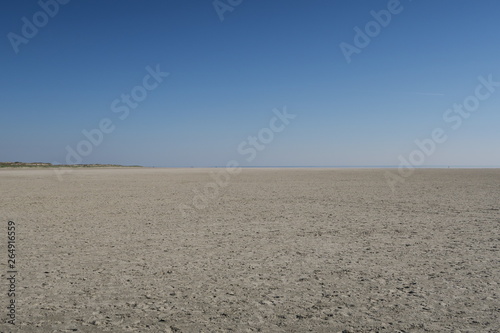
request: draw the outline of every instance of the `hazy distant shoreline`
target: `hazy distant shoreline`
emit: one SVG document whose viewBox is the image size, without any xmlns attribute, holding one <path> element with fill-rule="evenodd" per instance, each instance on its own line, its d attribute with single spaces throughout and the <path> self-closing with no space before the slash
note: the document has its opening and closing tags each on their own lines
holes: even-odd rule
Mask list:
<svg viewBox="0 0 500 333">
<path fill-rule="evenodd" d="M 55 165 L 51 163 L 37 162 L 32 162 L 28 163 L 22 162 L 0 162 L 0 168 L 20 168 L 24 167 L 35 168 L 57 168 L 68 167 L 72 168 L 79 167 L 140 167 L 142 166 L 134 165 L 128 166 L 124 165 L 110 164 L 74 164 L 70 165 L 66 164 L 62 165 Z"/>
<path fill-rule="evenodd" d="M 158 166 L 136 165 L 104 164 L 56 164 L 41 162 L 0 162 L 0 168 L 70 168 L 89 168 L 112 167 L 116 167 L 125 168 L 129 167 L 138 168 L 158 168 L 191 169 L 221 169 L 226 167 L 224 166 Z M 396 169 L 400 167 L 396 165 L 371 165 L 367 166 L 351 165 L 341 165 L 337 166 L 239 166 L 242 168 L 248 168 L 252 169 L 265 168 L 274 169 L 281 168 L 294 169 L 292 168 L 305 169 L 309 168 L 318 169 L 324 168 L 325 169 L 383 169 L 387 168 L 392 169 Z M 500 168 L 500 166 L 450 166 L 432 165 L 430 166 L 413 166 L 417 169 L 493 169 Z"/>
</svg>

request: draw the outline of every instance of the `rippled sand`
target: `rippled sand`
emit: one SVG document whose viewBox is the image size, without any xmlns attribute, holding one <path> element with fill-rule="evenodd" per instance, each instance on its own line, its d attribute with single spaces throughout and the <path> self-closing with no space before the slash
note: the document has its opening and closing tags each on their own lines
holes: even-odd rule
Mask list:
<svg viewBox="0 0 500 333">
<path fill-rule="evenodd" d="M 499 332 L 499 281 L 500 169 L 420 169 L 393 193 L 383 177 L 386 170 L 364 169 L 245 169 L 239 174 L 223 178 L 229 184 L 221 189 L 209 172 L 222 172 L 216 169 L 110 169 L 75 169 L 64 175 L 60 182 L 52 169 L 0 169 L 0 214 L 3 226 L 1 272 L 5 282 L 7 223 L 8 219 L 16 221 L 18 275 L 16 328 L 22 332 L 384 332 Z M 7 323 L 7 285 L 6 281 L 1 292 L 0 331 L 15 331 Z M 201 195 L 207 187 L 209 198 Z"/>
</svg>

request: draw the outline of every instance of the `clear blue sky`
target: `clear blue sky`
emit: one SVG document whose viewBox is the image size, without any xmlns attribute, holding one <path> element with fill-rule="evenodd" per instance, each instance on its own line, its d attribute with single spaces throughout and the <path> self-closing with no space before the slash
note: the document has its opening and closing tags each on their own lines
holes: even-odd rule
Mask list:
<svg viewBox="0 0 500 333">
<path fill-rule="evenodd" d="M 446 110 L 474 95 L 479 75 L 500 82 L 500 2 L 493 0 L 470 1 L 456 0 L 401 0 L 396 14 L 391 14 L 391 21 L 372 37 L 368 45 L 352 55 L 349 64 L 339 45 L 344 42 L 354 46 L 355 26 L 364 31 L 366 24 L 374 20 L 371 11 L 387 10 L 389 1 L 307 0 L 243 1 L 224 13 L 222 22 L 211 0 L 139 1 L 117 1 L 73 0 L 59 6 L 58 12 L 44 24 L 39 2 L 26 0 L 4 2 L 0 14 L 1 41 L 0 110 L 0 161 L 37 161 L 65 163 L 68 146 L 74 149 L 85 137 L 81 131 L 97 128 L 101 119 L 108 118 L 114 127 L 87 156 L 80 156 L 83 163 L 111 163 L 153 166 L 220 166 L 233 159 L 250 166 L 398 165 L 400 156 L 408 157 L 417 147 L 414 141 L 429 138 L 434 128 L 442 128 L 447 136 L 446 142 L 437 144 L 434 152 L 425 158 L 424 165 L 500 166 L 500 86 L 496 88 L 456 130 L 442 118 Z M 148 67 L 156 68 L 169 74 L 123 121 L 112 109 L 111 103 L 142 83 Z M 281 111 L 284 105 L 296 117 L 249 162 L 237 147 L 269 125 L 275 107 Z M 32 24 L 35 16 L 40 26 L 36 34 L 13 47 L 11 32 L 23 38 L 23 16 Z"/>
</svg>

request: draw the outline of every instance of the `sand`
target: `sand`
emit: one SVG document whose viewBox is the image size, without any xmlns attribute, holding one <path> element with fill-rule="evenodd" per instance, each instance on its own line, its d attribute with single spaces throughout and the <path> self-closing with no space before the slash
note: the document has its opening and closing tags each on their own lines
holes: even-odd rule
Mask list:
<svg viewBox="0 0 500 333">
<path fill-rule="evenodd" d="M 207 169 L 72 169 L 60 182 L 52 169 L 0 169 L 1 265 L 0 332 L 383 332 L 499 332 L 499 294 L 500 169 L 419 169 L 393 192 L 387 184 L 382 169 L 246 169 L 230 178 L 229 183 L 216 196 L 194 208 L 193 197 L 213 181 Z M 16 325 L 7 324 L 7 220 L 16 221 L 17 280 L 16 285 Z M 193 207 L 183 214 L 178 205 Z"/>
</svg>

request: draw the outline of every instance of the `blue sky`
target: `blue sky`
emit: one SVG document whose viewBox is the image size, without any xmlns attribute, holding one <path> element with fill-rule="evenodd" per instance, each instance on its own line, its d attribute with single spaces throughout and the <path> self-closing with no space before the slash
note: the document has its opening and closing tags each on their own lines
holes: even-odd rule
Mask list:
<svg viewBox="0 0 500 333">
<path fill-rule="evenodd" d="M 72 0 L 59 6 L 56 15 L 36 14 L 44 9 L 37 1 L 10 1 L 3 4 L 0 13 L 1 47 L 0 161 L 37 161 L 66 163 L 69 148 L 78 154 L 78 144 L 87 139 L 81 131 L 98 129 L 101 119 L 110 119 L 114 130 L 80 156 L 81 163 L 111 163 L 153 166 L 222 166 L 232 159 L 249 166 L 353 166 L 398 165 L 401 156 L 407 158 L 418 147 L 414 141 L 429 139 L 434 128 L 442 128 L 448 137 L 444 143 L 436 143 L 431 154 L 426 155 L 422 165 L 500 166 L 500 86 L 493 91 L 455 130 L 442 118 L 448 109 L 474 95 L 480 76 L 500 82 L 500 2 L 494 0 L 462 1 L 401 0 L 387 25 L 372 32 L 369 44 L 352 54 L 348 64 L 339 44 L 346 43 L 355 46 L 355 26 L 365 33 L 366 24 L 375 20 L 370 11 L 386 11 L 398 1 L 299 1 L 295 0 L 255 1 L 219 0 L 232 9 L 223 12 L 221 21 L 212 1 L 91 1 Z M 148 67 L 153 68 L 169 73 L 123 121 L 110 105 L 142 84 Z M 249 149 L 248 136 L 257 137 L 275 115 L 273 109 L 284 110 L 297 116 L 250 160 L 237 150 L 240 145 Z M 37 19 L 40 26 L 34 36 L 24 37 L 23 30 L 26 20 L 31 24 Z M 49 10 L 55 11 L 54 0 L 41 0 Z"/>
</svg>

